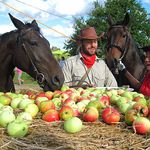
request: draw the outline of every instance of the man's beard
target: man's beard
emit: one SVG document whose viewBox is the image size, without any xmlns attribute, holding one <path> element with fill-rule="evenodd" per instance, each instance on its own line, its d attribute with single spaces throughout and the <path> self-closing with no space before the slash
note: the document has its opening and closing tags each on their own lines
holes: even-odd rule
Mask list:
<svg viewBox="0 0 150 150">
<path fill-rule="evenodd" d="M 82 52 L 89 56 L 95 55 L 95 53 L 93 54 L 89 53 L 82 45 L 81 52 Z"/>
</svg>

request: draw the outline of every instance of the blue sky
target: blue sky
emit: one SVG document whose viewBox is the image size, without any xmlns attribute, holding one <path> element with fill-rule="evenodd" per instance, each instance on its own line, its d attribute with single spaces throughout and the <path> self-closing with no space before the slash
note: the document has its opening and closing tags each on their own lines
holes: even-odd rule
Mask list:
<svg viewBox="0 0 150 150">
<path fill-rule="evenodd" d="M 76 16 L 74 17 L 86 16 L 88 12 L 92 9 L 92 4 L 94 0 L 0 0 L 0 30 L 0 34 L 11 31 L 11 30 L 15 29 L 14 25 L 12 23 L 9 18 L 8 13 L 10 13 L 17 18 L 23 21 L 23 22 L 30 21 L 31 21 L 31 18 L 29 18 L 18 12 L 8 7 L 2 3 L 1 2 L 3 2 L 16 9 L 26 14 L 48 26 L 49 28 L 45 27 L 45 26 L 38 23 L 42 31 L 43 35 L 47 38 L 50 43 L 51 47 L 54 46 L 59 47 L 57 48 L 63 49 L 64 43 L 72 34 L 74 32 L 73 25 L 73 17 Z M 146 10 L 150 15 L 150 0 L 136 0 L 141 2 L 142 5 Z M 105 0 L 99 0 L 100 3 L 103 4 Z M 43 10 L 51 13 L 51 14 L 41 11 L 42 10 Z M 57 31 L 61 33 L 58 33 L 51 29 L 53 29 Z M 26 5 L 22 3 L 30 4 Z M 32 7 L 28 5 L 32 5 L 34 7 Z M 41 10 L 37 9 L 36 8 L 40 8 Z M 60 16 L 62 17 L 57 17 Z"/>
</svg>

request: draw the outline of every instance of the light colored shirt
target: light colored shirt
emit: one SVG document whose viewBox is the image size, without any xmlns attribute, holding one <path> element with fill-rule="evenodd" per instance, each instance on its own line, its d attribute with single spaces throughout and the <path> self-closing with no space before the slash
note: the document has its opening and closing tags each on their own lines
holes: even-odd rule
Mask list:
<svg viewBox="0 0 150 150">
<path fill-rule="evenodd" d="M 83 85 L 87 84 L 85 83 L 91 84 L 97 87 L 117 87 L 117 83 L 114 77 L 104 61 L 104 60 L 101 59 L 97 57 L 96 56 L 96 60 L 89 73 L 85 80 L 85 82 L 83 82 Z M 87 68 L 83 63 L 81 59 L 82 57 L 83 56 L 79 53 L 78 55 L 74 56 L 71 57 L 66 60 L 65 59 L 64 65 L 62 69 L 64 74 L 65 80 L 65 82 L 64 83 L 69 86 L 75 86 L 79 82 L 86 72 Z"/>
</svg>

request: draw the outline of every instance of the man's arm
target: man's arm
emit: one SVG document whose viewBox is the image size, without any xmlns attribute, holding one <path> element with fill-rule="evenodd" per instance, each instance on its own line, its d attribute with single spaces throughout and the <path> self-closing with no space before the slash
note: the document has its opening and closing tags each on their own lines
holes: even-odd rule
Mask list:
<svg viewBox="0 0 150 150">
<path fill-rule="evenodd" d="M 125 76 L 129 81 L 130 83 L 133 87 L 134 88 L 138 90 L 139 90 L 139 89 L 141 85 L 141 83 L 131 74 L 129 73 L 131 72 L 128 72 L 124 64 L 120 61 L 118 64 L 118 68 Z"/>
</svg>

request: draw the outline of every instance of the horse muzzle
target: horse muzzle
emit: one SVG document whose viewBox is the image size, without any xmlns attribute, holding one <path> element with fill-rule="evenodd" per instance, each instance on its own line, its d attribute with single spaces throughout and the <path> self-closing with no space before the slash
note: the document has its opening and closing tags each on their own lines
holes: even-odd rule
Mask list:
<svg viewBox="0 0 150 150">
<path fill-rule="evenodd" d="M 46 91 L 51 91 L 60 90 L 64 82 L 64 76 L 56 75 L 55 76 L 51 76 L 53 77 L 49 80 L 48 81 L 50 82 L 47 82 L 47 79 L 43 87 L 43 90 Z"/>
</svg>

